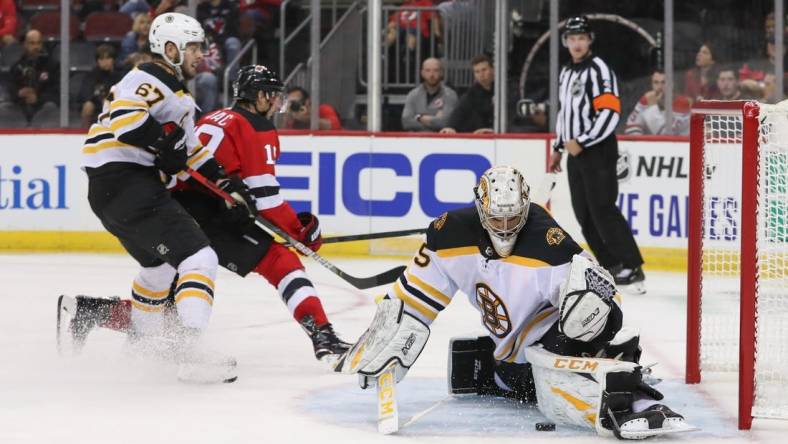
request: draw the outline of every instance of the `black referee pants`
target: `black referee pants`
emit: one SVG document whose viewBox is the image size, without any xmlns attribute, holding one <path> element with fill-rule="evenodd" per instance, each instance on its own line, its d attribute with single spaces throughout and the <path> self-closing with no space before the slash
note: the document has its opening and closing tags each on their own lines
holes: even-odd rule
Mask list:
<svg viewBox="0 0 788 444">
<path fill-rule="evenodd" d="M 567 170 L 573 210 L 580 225 L 584 236 L 593 253 L 601 265 L 608 268 L 621 264 L 628 269 L 643 265 L 643 260 L 628 224 L 616 205 L 618 194 L 618 183 L 616 171 L 618 152 L 617 140 L 614 134 L 600 143 L 586 149 L 577 157 L 569 155 L 567 162 Z"/>
</svg>

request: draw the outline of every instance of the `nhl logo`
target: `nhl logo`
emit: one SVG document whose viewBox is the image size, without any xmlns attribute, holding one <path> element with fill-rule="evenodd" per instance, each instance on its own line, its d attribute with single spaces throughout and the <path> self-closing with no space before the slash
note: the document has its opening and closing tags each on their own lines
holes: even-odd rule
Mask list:
<svg viewBox="0 0 788 444">
<path fill-rule="evenodd" d="M 167 15 L 169 16 L 165 17 L 165 22 L 168 23 L 172 23 L 174 21 L 174 17 L 171 15 Z"/>
<path fill-rule="evenodd" d="M 583 91 L 584 87 L 584 82 L 582 82 L 580 78 L 576 78 L 572 83 L 570 91 L 571 91 L 571 95 L 576 97 L 581 95 Z"/>
<path fill-rule="evenodd" d="M 623 150 L 619 150 L 616 166 L 616 172 L 617 178 L 619 182 L 625 182 L 629 180 L 631 176 L 631 160 L 630 155 L 627 151 Z"/>
</svg>

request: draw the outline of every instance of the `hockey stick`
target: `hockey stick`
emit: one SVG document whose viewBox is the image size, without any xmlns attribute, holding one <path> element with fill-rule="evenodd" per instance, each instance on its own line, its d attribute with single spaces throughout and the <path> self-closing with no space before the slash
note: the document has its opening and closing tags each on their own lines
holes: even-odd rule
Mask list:
<svg viewBox="0 0 788 444">
<path fill-rule="evenodd" d="M 382 232 L 363 234 L 339 236 L 324 238 L 322 241 L 323 244 L 337 243 L 364 240 L 390 238 L 418 234 L 422 234 L 426 232 L 426 228 L 421 228 L 419 229 L 414 229 L 395 231 Z M 283 245 L 289 247 L 290 246 L 289 242 Z"/>
<path fill-rule="evenodd" d="M 271 222 L 261 217 L 256 215 L 254 220 L 256 226 L 270 233 L 276 234 L 301 253 L 311 258 L 325 267 L 338 276 L 358 289 L 366 289 L 394 282 L 402 273 L 407 266 L 399 266 L 377 275 L 361 278 L 350 275 L 346 273 L 309 248 L 296 240 Z M 230 195 L 200 173 L 188 167 L 185 171 L 193 178 L 199 182 L 209 190 L 229 203 L 233 205 L 237 203 Z"/>
<path fill-rule="evenodd" d="M 554 173 L 546 173 L 537 189 L 533 194 L 533 198 L 532 201 L 542 206 L 547 206 L 551 199 L 552 194 L 557 182 L 557 175 Z"/>
</svg>

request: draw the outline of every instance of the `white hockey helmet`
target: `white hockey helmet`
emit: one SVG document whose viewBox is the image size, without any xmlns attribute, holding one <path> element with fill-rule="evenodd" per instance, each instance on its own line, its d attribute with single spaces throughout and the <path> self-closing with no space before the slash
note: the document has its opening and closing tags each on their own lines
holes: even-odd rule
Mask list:
<svg viewBox="0 0 788 444">
<path fill-rule="evenodd" d="M 517 239 L 518 234 L 525 224 L 527 219 L 530 205 L 530 199 L 529 188 L 520 172 L 511 166 L 497 166 L 489 169 L 481 176 L 478 186 L 474 188 L 475 194 L 475 204 L 483 227 L 488 233 L 496 252 L 502 257 L 506 257 L 510 255 Z"/>
<path fill-rule="evenodd" d="M 198 43 L 203 44 L 205 40 L 205 36 L 203 28 L 197 20 L 187 15 L 179 13 L 165 13 L 156 17 L 151 24 L 149 34 L 149 43 L 151 52 L 162 56 L 167 63 L 174 67 L 180 76 L 182 75 L 180 67 L 184 59 L 184 52 L 188 43 Z M 166 54 L 165 47 L 167 42 L 171 42 L 178 48 L 179 56 L 177 63 L 169 58 Z"/>
</svg>

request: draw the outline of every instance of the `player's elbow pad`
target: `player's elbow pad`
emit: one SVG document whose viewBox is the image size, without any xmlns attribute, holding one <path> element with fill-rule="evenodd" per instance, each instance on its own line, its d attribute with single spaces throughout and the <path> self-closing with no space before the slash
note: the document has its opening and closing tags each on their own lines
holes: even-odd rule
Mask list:
<svg viewBox="0 0 788 444">
<path fill-rule="evenodd" d="M 148 115 L 145 121 L 138 127 L 130 131 L 125 132 L 117 136 L 117 140 L 125 144 L 145 148 L 154 145 L 164 134 L 161 124 L 156 121 L 152 116 Z"/>
</svg>

